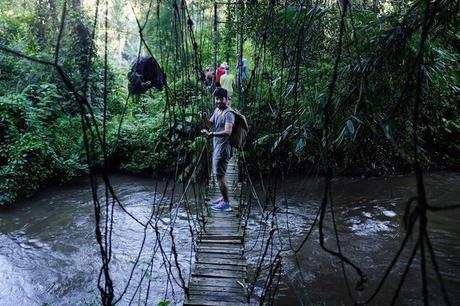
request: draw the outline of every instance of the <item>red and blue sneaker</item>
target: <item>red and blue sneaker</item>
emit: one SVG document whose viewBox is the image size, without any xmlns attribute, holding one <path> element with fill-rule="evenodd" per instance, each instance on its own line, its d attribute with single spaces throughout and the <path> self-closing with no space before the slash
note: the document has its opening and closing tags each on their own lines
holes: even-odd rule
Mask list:
<svg viewBox="0 0 460 306">
<path fill-rule="evenodd" d="M 217 204 L 218 205 L 211 206 L 211 209 L 218 211 L 224 211 L 228 212 L 233 210 L 232 209 L 229 203 L 222 200 L 222 201 Z"/>
</svg>

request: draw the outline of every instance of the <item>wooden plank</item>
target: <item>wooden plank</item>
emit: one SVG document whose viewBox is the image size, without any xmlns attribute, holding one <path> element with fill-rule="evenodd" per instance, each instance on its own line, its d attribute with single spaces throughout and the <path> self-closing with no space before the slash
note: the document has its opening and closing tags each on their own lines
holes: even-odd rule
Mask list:
<svg viewBox="0 0 460 306">
<path fill-rule="evenodd" d="M 217 241 L 214 241 L 209 243 L 207 242 L 199 242 L 197 245 L 202 248 L 206 247 L 208 248 L 227 249 L 243 249 L 243 245 L 241 243 L 235 244 L 221 243 Z"/>
<path fill-rule="evenodd" d="M 206 224 L 211 225 L 215 227 L 221 226 L 222 227 L 229 226 L 233 227 L 238 225 L 240 222 L 239 218 L 233 217 L 225 217 L 223 214 L 221 218 L 215 215 L 211 216 L 208 214 L 206 217 Z"/>
<path fill-rule="evenodd" d="M 208 215 L 206 222 L 204 222 L 208 225 L 211 225 L 217 227 L 233 227 L 238 226 L 239 222 L 239 220 L 238 219 L 233 217 L 223 218 L 217 218 L 209 217 Z"/>
<path fill-rule="evenodd" d="M 232 235 L 216 235 L 204 233 L 200 234 L 199 234 L 197 239 L 200 240 L 221 240 L 219 241 L 226 240 L 241 240 L 242 242 L 243 235 L 238 234 Z"/>
<path fill-rule="evenodd" d="M 214 264 L 218 265 L 223 264 L 238 266 L 241 266 L 246 268 L 247 264 L 246 260 L 242 259 L 231 258 L 231 259 L 215 257 L 211 257 L 203 256 L 203 254 L 200 254 L 196 259 L 195 265 L 196 264 L 201 263 L 210 264 Z"/>
<path fill-rule="evenodd" d="M 219 235 L 217 236 L 225 235 L 229 235 L 234 236 L 232 235 L 237 235 L 241 236 L 241 229 L 235 230 L 237 229 L 227 229 L 213 228 L 209 228 L 205 227 L 202 229 L 202 233 L 208 235 Z"/>
<path fill-rule="evenodd" d="M 227 264 L 220 264 L 206 263 L 202 263 L 196 262 L 194 266 L 195 268 L 210 269 L 222 270 L 235 271 L 247 272 L 246 266 Z"/>
<path fill-rule="evenodd" d="M 225 249 L 223 248 L 202 247 L 198 246 L 198 252 L 207 253 L 226 254 L 233 254 L 242 255 L 243 253 L 243 248 L 238 248 L 240 249 L 234 248 L 230 249 L 230 248 Z"/>
<path fill-rule="evenodd" d="M 217 242 L 221 244 L 242 244 L 242 239 L 202 239 L 198 238 L 197 242 L 200 243 L 213 243 Z"/>
<path fill-rule="evenodd" d="M 247 301 L 247 298 L 243 295 L 239 293 L 229 292 L 214 292 L 205 291 L 201 292 L 198 292 L 195 294 L 191 292 L 188 301 L 196 301 L 201 300 L 217 302 L 227 302 L 231 301 L 234 302 L 243 303 Z"/>
<path fill-rule="evenodd" d="M 186 300 L 184 303 L 185 306 L 194 306 L 198 305 L 203 306 L 237 306 L 248 305 L 248 303 L 244 303 L 226 302 L 222 301 L 220 302 L 212 301 L 208 301 L 200 299 L 193 298 L 192 300 Z"/>
<path fill-rule="evenodd" d="M 205 227 L 203 230 L 203 233 L 207 235 L 240 235 L 241 237 L 241 230 L 236 231 L 233 229 L 229 230 L 225 229 L 210 229 Z"/>
<path fill-rule="evenodd" d="M 244 285 L 245 281 L 233 278 L 224 278 L 206 277 L 192 276 L 190 280 L 190 286 L 199 286 L 216 287 L 237 288 L 242 288 L 241 285 L 236 281 L 241 281 Z"/>
<path fill-rule="evenodd" d="M 244 257 L 242 255 L 238 254 L 229 254 L 231 253 L 224 254 L 206 253 L 200 253 L 200 252 L 195 254 L 201 258 L 211 258 L 230 259 L 244 259 Z"/>
<path fill-rule="evenodd" d="M 203 230 L 207 233 L 209 232 L 227 234 L 236 234 L 240 231 L 240 227 L 238 226 L 229 226 L 221 227 L 213 225 L 205 225 Z"/>
<path fill-rule="evenodd" d="M 238 229 L 239 224 L 235 221 L 231 220 L 225 220 L 219 219 L 219 221 L 212 220 L 207 222 L 206 225 L 207 228 L 214 228 L 223 229 L 227 228 Z"/>
<path fill-rule="evenodd" d="M 189 287 L 189 292 L 193 294 L 193 292 L 197 292 L 194 294 L 202 294 L 202 292 L 228 292 L 239 293 L 242 295 L 246 295 L 246 289 L 242 287 L 238 288 L 234 287 L 216 287 L 200 286 L 194 285 Z"/>
<path fill-rule="evenodd" d="M 197 245 L 198 249 L 205 251 L 210 250 L 219 250 L 230 251 L 228 252 L 243 250 L 244 248 L 242 244 L 208 244 L 198 243 Z"/>
<path fill-rule="evenodd" d="M 237 299 L 243 302 L 246 300 L 247 292 L 246 288 L 240 287 L 241 288 L 231 287 L 232 288 L 226 287 L 218 287 L 196 286 L 192 286 L 189 290 L 190 297 L 194 295 L 195 296 L 214 296 L 219 297 L 218 299 L 219 301 L 222 297 L 226 298 L 226 301 L 232 301 L 231 297 L 238 296 L 244 299 Z M 223 279 L 216 279 L 217 282 Z"/>
<path fill-rule="evenodd" d="M 226 223 L 232 226 L 238 225 L 239 224 L 239 220 L 240 219 L 235 216 L 226 216 L 223 214 L 208 213 L 210 214 L 206 214 L 206 222 L 204 223 L 211 225 L 225 225 Z"/>
<path fill-rule="evenodd" d="M 205 224 L 204 230 L 206 233 L 211 232 L 215 233 L 232 234 L 238 233 L 240 229 L 238 226 L 231 226 L 233 227 L 228 226 L 222 227 L 224 226 L 206 225 Z"/>
<path fill-rule="evenodd" d="M 205 224 L 201 230 L 201 234 L 208 235 L 213 235 L 215 236 L 222 235 L 241 236 L 241 227 L 237 226 L 229 226 L 221 227 L 214 225 L 215 224 L 209 225 Z"/>
<path fill-rule="evenodd" d="M 236 218 L 222 218 L 212 217 L 208 215 L 207 214 L 205 224 L 206 224 L 211 227 L 217 228 L 222 227 L 237 227 L 240 223 L 240 221 Z"/>
<path fill-rule="evenodd" d="M 244 271 L 224 270 L 209 269 L 205 268 L 204 268 L 195 267 L 192 271 L 192 276 L 205 277 L 225 278 L 234 279 L 246 279 L 248 274 Z"/>
<path fill-rule="evenodd" d="M 215 218 L 211 216 L 208 216 L 207 221 L 206 223 L 209 225 L 221 226 L 225 227 L 226 226 L 234 226 L 239 224 L 239 222 L 238 218 L 230 216 L 229 216 L 225 218 Z"/>
</svg>

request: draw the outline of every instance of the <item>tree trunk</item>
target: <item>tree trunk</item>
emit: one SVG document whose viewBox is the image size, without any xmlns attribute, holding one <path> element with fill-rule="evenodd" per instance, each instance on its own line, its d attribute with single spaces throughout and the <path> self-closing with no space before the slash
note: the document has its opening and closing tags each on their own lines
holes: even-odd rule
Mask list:
<svg viewBox="0 0 460 306">
<path fill-rule="evenodd" d="M 37 24 L 37 41 L 39 50 L 43 51 L 45 49 L 46 45 L 46 13 L 45 15 L 46 9 L 42 0 L 38 0 L 35 8 Z"/>
<path fill-rule="evenodd" d="M 79 71 L 82 77 L 86 74 L 86 70 L 89 69 L 87 59 L 89 55 L 90 50 L 91 36 L 91 32 L 90 30 L 83 21 L 83 18 L 87 18 L 83 14 L 81 10 L 81 0 L 72 0 L 73 22 L 73 29 L 76 40 L 75 46 L 76 46 L 75 53 L 76 51 L 75 57 L 79 67 Z"/>
<path fill-rule="evenodd" d="M 58 18 L 56 6 L 55 0 L 48 0 L 49 8 L 49 10 L 53 25 L 53 26 L 55 29 L 58 22 Z"/>
</svg>

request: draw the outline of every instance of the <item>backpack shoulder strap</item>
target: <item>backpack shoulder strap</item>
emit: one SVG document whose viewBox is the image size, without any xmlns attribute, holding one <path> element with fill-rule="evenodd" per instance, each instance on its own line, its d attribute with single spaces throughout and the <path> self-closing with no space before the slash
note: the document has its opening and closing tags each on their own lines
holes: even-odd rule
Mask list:
<svg viewBox="0 0 460 306">
<path fill-rule="evenodd" d="M 230 111 L 234 113 L 235 117 L 235 120 L 239 119 L 238 120 L 243 123 L 243 128 L 247 130 L 249 130 L 249 125 L 248 125 L 246 117 L 236 110 L 229 107 L 222 113 L 225 116 L 226 113 Z"/>
<path fill-rule="evenodd" d="M 227 112 L 231 112 L 235 114 L 236 117 L 237 115 L 238 117 L 239 113 L 233 109 L 229 107 L 225 109 L 222 113 L 223 116 L 225 116 Z"/>
</svg>

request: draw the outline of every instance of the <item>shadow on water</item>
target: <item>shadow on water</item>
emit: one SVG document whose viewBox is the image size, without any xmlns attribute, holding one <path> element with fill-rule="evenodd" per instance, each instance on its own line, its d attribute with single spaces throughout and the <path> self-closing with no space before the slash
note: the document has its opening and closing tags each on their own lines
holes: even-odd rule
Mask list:
<svg viewBox="0 0 460 306">
<path fill-rule="evenodd" d="M 101 263 L 94 233 L 94 212 L 87 179 L 82 178 L 67 186 L 48 188 L 33 198 L 16 203 L 12 209 L 0 210 L 0 305 L 72 305 L 97 304 L 98 295 L 96 286 L 97 276 Z M 401 220 L 407 198 L 414 194 L 415 180 L 411 175 L 389 178 L 338 178 L 333 181 L 333 199 L 341 245 L 344 253 L 361 267 L 369 279 L 364 291 L 357 298 L 363 300 L 369 295 L 396 252 L 404 233 Z M 283 276 L 275 305 L 337 305 L 350 304 L 343 279 L 340 262 L 320 249 L 317 228 L 297 256 L 298 266 L 291 251 L 283 254 Z M 280 209 L 278 220 L 280 236 L 276 243 L 279 247 L 289 249 L 289 237 L 294 248 L 298 246 L 313 220 L 322 197 L 322 179 L 290 178 L 278 183 L 277 205 Z M 429 230 L 452 302 L 460 300 L 460 295 L 456 289 L 460 284 L 460 227 L 458 223 L 460 210 L 429 214 Z M 121 291 L 129 276 L 132 263 L 138 252 L 143 235 L 143 228 L 116 207 L 113 242 L 113 266 L 111 271 L 117 292 Z M 119 197 L 129 211 L 137 217 L 146 220 L 151 211 L 155 196 L 158 203 L 166 183 L 158 181 L 159 193 L 155 194 L 155 180 L 125 175 L 114 175 L 111 180 Z M 460 197 L 460 174 L 440 172 L 425 176 L 429 200 L 432 205 L 457 204 Z M 180 208 L 174 231 L 181 267 L 188 280 L 191 240 L 186 211 Z M 246 245 L 250 271 L 255 269 L 260 253 L 260 212 L 255 205 L 247 227 Z M 417 257 L 398 301 L 400 305 L 417 305 L 421 303 L 421 287 L 419 261 Z M 151 305 L 165 299 L 167 277 L 161 256 L 155 256 L 153 273 L 148 275 L 152 282 L 150 294 Z M 409 255 L 407 249 L 374 304 L 385 305 L 391 301 L 392 293 Z M 150 232 L 133 283 L 137 282 L 146 268 L 152 253 L 154 234 Z M 430 299 L 436 306 L 443 303 L 432 269 L 430 270 Z M 335 248 L 336 244 L 329 216 L 325 228 L 327 246 Z M 169 286 L 167 298 L 180 305 L 183 297 L 181 289 L 176 286 L 173 294 Z M 162 229 L 168 229 L 169 216 L 164 216 L 159 224 Z M 128 304 L 134 290 L 131 286 L 122 304 Z M 352 285 L 358 280 L 351 270 L 346 269 Z M 166 202 L 170 202 L 172 190 L 169 186 Z M 165 249 L 169 250 L 170 243 L 165 238 Z M 178 187 L 175 197 L 183 191 Z M 263 290 L 256 287 L 256 295 Z M 408 245 L 414 246 L 413 239 Z"/>
</svg>

